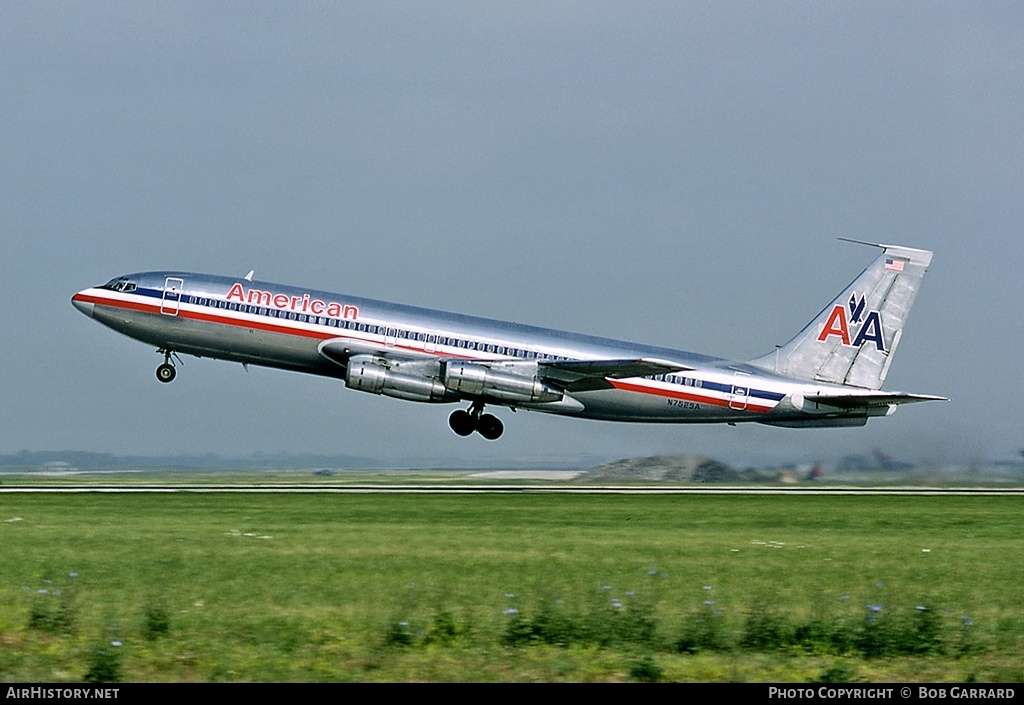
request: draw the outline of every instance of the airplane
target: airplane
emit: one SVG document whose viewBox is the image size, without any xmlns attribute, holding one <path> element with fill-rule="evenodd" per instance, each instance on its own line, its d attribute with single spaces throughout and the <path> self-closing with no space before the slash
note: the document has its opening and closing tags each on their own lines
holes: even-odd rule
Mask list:
<svg viewBox="0 0 1024 705">
<path fill-rule="evenodd" d="M 253 280 L 253 271 L 243 278 L 168 271 L 129 274 L 73 294 L 72 303 L 82 313 L 126 336 L 156 347 L 164 361 L 155 369 L 159 382 L 172 382 L 181 353 L 338 378 L 350 389 L 417 402 L 469 404 L 451 413 L 448 426 L 461 437 L 477 433 L 488 441 L 501 437 L 504 427 L 499 417 L 483 411 L 487 405 L 610 421 L 664 423 L 759 423 L 782 427 L 805 428 L 863 426 L 870 417 L 891 415 L 899 405 L 924 401 L 947 401 L 946 397 L 881 390 L 908 314 L 934 253 L 906 247 L 853 241 L 882 249 L 871 264 L 789 342 L 760 357 L 745 361 L 732 361 L 701 354 Z"/>
</svg>

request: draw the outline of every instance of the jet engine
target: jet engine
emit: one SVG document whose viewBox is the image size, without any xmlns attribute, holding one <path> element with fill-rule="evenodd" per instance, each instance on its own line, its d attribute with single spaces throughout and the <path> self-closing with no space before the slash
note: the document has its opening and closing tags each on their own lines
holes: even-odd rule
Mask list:
<svg viewBox="0 0 1024 705">
<path fill-rule="evenodd" d="M 505 403 L 543 403 L 560 401 L 563 397 L 563 392 L 544 383 L 534 374 L 524 374 L 513 371 L 496 371 L 487 365 L 459 360 L 449 360 L 441 364 L 441 378 L 446 388 L 451 391 L 467 397 L 495 399 Z"/>
<path fill-rule="evenodd" d="M 412 401 L 435 403 L 445 403 L 459 401 L 459 395 L 447 389 L 436 377 L 424 372 L 420 374 L 399 372 L 384 360 L 370 355 L 355 355 L 348 360 L 345 377 L 345 385 L 351 389 Z"/>
</svg>

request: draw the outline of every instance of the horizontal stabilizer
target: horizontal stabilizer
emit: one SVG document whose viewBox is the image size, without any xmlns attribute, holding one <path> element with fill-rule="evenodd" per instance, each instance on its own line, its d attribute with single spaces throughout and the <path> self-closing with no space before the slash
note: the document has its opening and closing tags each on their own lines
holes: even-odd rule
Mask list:
<svg viewBox="0 0 1024 705">
<path fill-rule="evenodd" d="M 851 394 L 824 394 L 812 395 L 805 397 L 805 401 L 817 403 L 842 409 L 853 409 L 885 406 L 928 401 L 949 401 L 949 398 L 933 395 L 911 394 L 896 392 L 884 392 L 880 391 L 872 392 L 865 391 L 861 393 Z"/>
<path fill-rule="evenodd" d="M 607 379 L 624 379 L 674 373 L 682 371 L 693 371 L 693 367 L 673 362 L 646 358 L 634 359 L 580 360 L 553 361 L 539 362 L 538 367 L 538 376 L 568 391 L 586 391 L 611 387 Z"/>
</svg>

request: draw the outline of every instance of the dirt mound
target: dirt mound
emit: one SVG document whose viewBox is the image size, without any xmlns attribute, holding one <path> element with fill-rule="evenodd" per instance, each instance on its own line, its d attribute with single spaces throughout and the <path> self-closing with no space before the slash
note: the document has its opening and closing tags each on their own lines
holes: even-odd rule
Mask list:
<svg viewBox="0 0 1024 705">
<path fill-rule="evenodd" d="M 593 482 L 638 481 L 695 482 L 732 482 L 740 479 L 740 474 L 730 466 L 702 455 L 659 455 L 646 457 L 622 459 L 598 466 L 582 474 L 578 479 L 582 481 Z"/>
</svg>

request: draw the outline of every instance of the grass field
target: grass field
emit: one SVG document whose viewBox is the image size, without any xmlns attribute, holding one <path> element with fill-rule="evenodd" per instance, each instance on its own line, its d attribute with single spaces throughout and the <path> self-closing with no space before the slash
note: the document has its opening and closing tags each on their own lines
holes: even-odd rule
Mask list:
<svg viewBox="0 0 1024 705">
<path fill-rule="evenodd" d="M 0 494 L 0 678 L 6 681 L 597 681 L 1024 681 L 1024 541 L 1020 500 L 1010 497 L 788 497 L 524 495 Z"/>
</svg>

